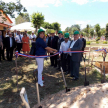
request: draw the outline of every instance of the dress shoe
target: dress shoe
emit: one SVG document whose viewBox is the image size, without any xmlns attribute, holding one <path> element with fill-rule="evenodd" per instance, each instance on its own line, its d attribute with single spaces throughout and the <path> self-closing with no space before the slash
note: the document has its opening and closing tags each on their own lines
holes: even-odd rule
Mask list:
<svg viewBox="0 0 108 108">
<path fill-rule="evenodd" d="M 67 72 L 65 74 L 67 75 L 71 72 Z"/>
<path fill-rule="evenodd" d="M 70 75 L 70 77 L 76 77 L 74 75 Z"/>
<path fill-rule="evenodd" d="M 71 80 L 76 81 L 79 79 L 74 77 L 74 78 Z"/>
<path fill-rule="evenodd" d="M 55 69 L 57 66 L 54 66 Z"/>
<path fill-rule="evenodd" d="M 41 87 L 44 87 L 44 84 L 43 83 L 38 85 Z"/>
</svg>

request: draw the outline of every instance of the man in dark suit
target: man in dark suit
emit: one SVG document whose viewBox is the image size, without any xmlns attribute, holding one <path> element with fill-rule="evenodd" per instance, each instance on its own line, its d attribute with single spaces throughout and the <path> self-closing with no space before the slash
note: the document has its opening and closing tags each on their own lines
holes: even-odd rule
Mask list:
<svg viewBox="0 0 108 108">
<path fill-rule="evenodd" d="M 59 31 L 58 34 L 59 40 L 58 38 L 57 48 L 58 52 L 60 50 L 60 46 L 61 44 L 64 40 L 63 36 L 63 32 L 61 31 Z M 60 70 L 60 63 L 61 65 L 59 58 L 59 54 L 58 56 L 58 68 L 56 69 Z"/>
<path fill-rule="evenodd" d="M 80 40 L 84 41 L 83 42 L 82 52 L 83 50 L 84 52 L 84 50 L 86 46 L 86 40 L 87 39 L 83 38 L 83 34 L 80 35 Z"/>
<path fill-rule="evenodd" d="M 3 60 L 5 60 L 4 52 L 5 48 L 5 38 L 2 34 L 2 31 L 0 31 L 0 37 L 2 40 L 3 46 L 3 50 L 2 48 L 1 53 L 0 57 L 2 55 Z"/>
<path fill-rule="evenodd" d="M 48 46 L 52 48 L 57 50 L 58 36 L 55 36 L 55 31 L 52 30 L 50 34 L 51 36 L 49 38 L 48 42 Z M 52 66 L 57 67 L 57 55 L 55 56 L 50 57 L 51 65 Z M 53 55 L 53 53 L 50 53 L 50 55 Z"/>
<path fill-rule="evenodd" d="M 70 65 L 71 77 L 73 77 L 72 81 L 73 80 L 78 80 L 79 76 L 79 70 L 80 62 L 82 58 L 81 55 L 83 54 L 79 53 L 72 53 L 70 59 Z M 69 47 L 68 51 L 82 51 L 83 43 L 79 38 L 79 31 L 75 31 L 74 34 L 74 41 L 73 39 L 70 45 L 70 49 Z"/>
<path fill-rule="evenodd" d="M 8 61 L 12 61 L 13 55 L 13 50 L 14 50 L 16 46 L 14 37 L 12 37 L 12 33 L 10 31 L 9 36 L 10 37 L 6 37 L 6 47 L 7 59 Z"/>
</svg>

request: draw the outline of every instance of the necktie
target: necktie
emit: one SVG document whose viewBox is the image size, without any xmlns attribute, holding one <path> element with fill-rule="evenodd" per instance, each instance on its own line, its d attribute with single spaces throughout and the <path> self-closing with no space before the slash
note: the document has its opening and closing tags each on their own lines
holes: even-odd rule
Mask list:
<svg viewBox="0 0 108 108">
<path fill-rule="evenodd" d="M 21 36 L 19 34 L 20 42 L 21 40 Z"/>
</svg>

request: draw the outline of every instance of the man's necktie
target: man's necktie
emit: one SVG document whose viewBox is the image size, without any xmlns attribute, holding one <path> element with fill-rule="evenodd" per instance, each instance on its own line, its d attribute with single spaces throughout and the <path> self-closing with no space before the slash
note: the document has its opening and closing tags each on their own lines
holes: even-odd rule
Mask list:
<svg viewBox="0 0 108 108">
<path fill-rule="evenodd" d="M 20 42 L 21 40 L 21 36 L 19 34 Z"/>
</svg>

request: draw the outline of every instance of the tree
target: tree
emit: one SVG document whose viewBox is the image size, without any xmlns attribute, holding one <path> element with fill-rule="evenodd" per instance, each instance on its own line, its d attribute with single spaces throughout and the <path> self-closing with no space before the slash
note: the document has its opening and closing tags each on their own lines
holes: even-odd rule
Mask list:
<svg viewBox="0 0 108 108">
<path fill-rule="evenodd" d="M 52 28 L 53 26 L 54 30 L 58 31 L 61 30 L 60 26 L 61 26 L 58 22 L 54 22 L 53 24 L 52 22 Z"/>
<path fill-rule="evenodd" d="M 23 6 L 20 2 L 20 0 L 17 0 L 16 4 L 15 2 L 11 2 L 7 3 L 1 0 L 0 3 L 0 10 L 2 10 L 5 15 L 9 15 L 13 18 L 15 18 L 15 13 L 13 12 L 16 12 L 20 15 L 22 15 L 22 11 L 25 12 L 27 11 L 25 7 L 23 7 Z M 7 20 L 3 17 L 2 18 L 3 20 Z M 0 16 L 2 14 L 0 11 Z"/>
<path fill-rule="evenodd" d="M 99 34 L 100 29 L 100 25 L 98 24 L 95 25 L 95 30 L 98 37 L 100 37 L 100 32 Z"/>
<path fill-rule="evenodd" d="M 33 25 L 36 29 L 36 33 L 38 28 L 39 30 L 40 28 L 40 27 L 44 22 L 44 15 L 43 17 L 42 13 L 36 12 L 38 13 L 33 13 L 31 16 L 31 21 Z"/>
<path fill-rule="evenodd" d="M 106 34 L 105 37 L 107 41 L 108 39 L 108 22 L 106 25 Z"/>
<path fill-rule="evenodd" d="M 50 29 L 50 23 L 48 22 L 44 22 L 42 25 L 42 27 L 46 29 Z"/>
<path fill-rule="evenodd" d="M 22 15 L 20 15 L 16 18 L 15 19 L 15 23 L 18 24 L 25 22 L 30 22 L 29 14 L 27 13 L 22 13 Z"/>
<path fill-rule="evenodd" d="M 90 30 L 90 34 L 93 38 L 94 34 L 94 29 L 92 27 Z"/>
</svg>

